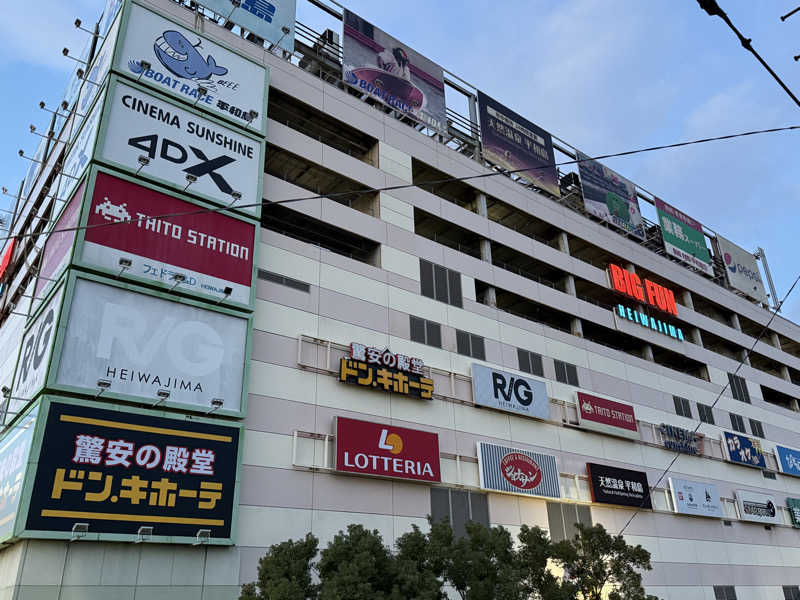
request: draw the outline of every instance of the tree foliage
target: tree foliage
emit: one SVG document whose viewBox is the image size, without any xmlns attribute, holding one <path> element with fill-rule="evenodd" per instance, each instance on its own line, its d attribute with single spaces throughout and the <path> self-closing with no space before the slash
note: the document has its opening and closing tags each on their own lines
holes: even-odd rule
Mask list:
<svg viewBox="0 0 800 600">
<path fill-rule="evenodd" d="M 543 529 L 523 525 L 516 542 L 504 527 L 488 527 L 475 523 L 467 523 L 465 536 L 457 537 L 447 521 L 430 523 L 426 533 L 416 526 L 396 540 L 394 552 L 385 545 L 379 532 L 356 524 L 349 525 L 346 532 L 340 531 L 322 552 L 318 552 L 318 540 L 309 533 L 304 540 L 283 542 L 272 546 L 259 562 L 258 581 L 243 586 L 239 600 L 403 600 L 412 598 L 422 600 L 446 600 L 445 587 L 450 587 L 464 600 L 610 600 L 658 600 L 644 593 L 640 571 L 651 569 L 649 553 L 639 545 L 631 546 L 620 536 L 611 536 L 600 524 L 593 527 L 577 526 L 578 532 L 573 539 L 553 544 Z M 555 575 L 562 568 L 566 577 Z"/>
</svg>

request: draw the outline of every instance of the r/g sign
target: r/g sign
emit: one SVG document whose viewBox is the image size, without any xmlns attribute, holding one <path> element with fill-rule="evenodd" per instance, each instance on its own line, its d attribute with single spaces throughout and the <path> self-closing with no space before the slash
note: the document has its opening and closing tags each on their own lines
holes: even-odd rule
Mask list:
<svg viewBox="0 0 800 600">
<path fill-rule="evenodd" d="M 550 410 L 546 384 L 541 381 L 477 364 L 472 364 L 473 398 L 476 405 L 488 407 L 542 419 L 550 419 Z"/>
</svg>

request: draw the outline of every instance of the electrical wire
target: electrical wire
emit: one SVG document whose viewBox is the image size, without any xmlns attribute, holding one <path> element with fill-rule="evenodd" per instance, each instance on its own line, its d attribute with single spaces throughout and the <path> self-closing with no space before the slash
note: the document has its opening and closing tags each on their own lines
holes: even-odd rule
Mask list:
<svg viewBox="0 0 800 600">
<path fill-rule="evenodd" d="M 766 333 L 781 307 L 800 281 L 800 275 L 798 275 L 784 297 L 772 312 L 771 316 L 758 335 L 749 349 L 747 349 L 745 355 L 739 362 L 733 374 L 736 375 L 744 365 L 762 337 Z M 657 480 L 650 488 L 656 489 L 673 466 L 678 459 L 683 453 L 676 450 L 674 456 Z M 642 501 L 620 531 L 618 535 L 622 535 L 633 520 L 641 511 L 644 507 L 644 503 L 649 496 L 649 493 Z M 731 383 L 730 381 L 723 386 L 715 399 L 709 407 L 713 409 Z M 696 434 L 704 422 L 698 421 L 697 426 L 692 430 L 692 434 Z"/>
<path fill-rule="evenodd" d="M 368 188 L 273 201 L 268 200 L 247 204 L 232 204 L 222 207 L 206 208 L 188 211 L 149 216 L 148 219 L 160 219 L 210 213 L 222 213 L 249 208 L 323 199 L 331 199 L 345 196 L 394 191 L 402 189 L 431 187 L 447 183 L 468 181 L 503 175 L 510 175 L 605 159 L 632 155 L 699 144 L 764 134 L 800 130 L 800 124 L 781 127 L 755 130 L 648 147 L 631 150 L 557 162 L 541 166 L 510 170 L 505 170 L 460 177 L 451 177 L 428 181 L 375 188 Z M 61 233 L 141 222 L 144 218 L 57 229 L 53 229 L 45 234 Z M 38 237 L 46 232 L 18 234 L 0 237 L 0 243 L 13 238 Z"/>
</svg>

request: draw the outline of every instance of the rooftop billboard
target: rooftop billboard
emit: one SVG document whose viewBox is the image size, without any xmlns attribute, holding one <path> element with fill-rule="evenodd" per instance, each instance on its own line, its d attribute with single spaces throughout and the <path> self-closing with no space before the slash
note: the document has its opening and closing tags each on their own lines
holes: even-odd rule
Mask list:
<svg viewBox="0 0 800 600">
<path fill-rule="evenodd" d="M 201 4 L 267 41 L 278 46 L 291 53 L 294 49 L 295 22 L 296 16 L 296 0 L 243 0 L 235 6 L 228 0 L 201 0 Z M 289 32 L 283 31 L 285 27 Z"/>
<path fill-rule="evenodd" d="M 701 224 L 669 204 L 655 197 L 655 204 L 661 228 L 665 251 L 671 256 L 713 277 L 714 272 L 709 251 L 706 245 L 705 238 Z"/>
<path fill-rule="evenodd" d="M 718 235 L 717 242 L 725 268 L 728 281 L 731 287 L 743 293 L 754 300 L 767 304 L 768 298 L 757 262 L 753 254 L 724 238 Z"/>
</svg>

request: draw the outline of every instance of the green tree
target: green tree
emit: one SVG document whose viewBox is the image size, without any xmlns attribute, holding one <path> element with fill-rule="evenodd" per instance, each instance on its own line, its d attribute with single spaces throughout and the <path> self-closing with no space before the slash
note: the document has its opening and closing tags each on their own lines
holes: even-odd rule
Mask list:
<svg viewBox="0 0 800 600">
<path fill-rule="evenodd" d="M 517 557 L 521 573 L 520 582 L 523 598 L 531 598 L 545 600 L 572 600 L 575 596 L 575 590 L 573 585 L 555 576 L 548 567 L 553 555 L 554 547 L 547 534 L 544 530 L 538 527 L 530 527 L 523 525 L 518 536 L 519 544 L 517 552 Z"/>
<path fill-rule="evenodd" d="M 318 553 L 318 539 L 309 532 L 303 540 L 290 540 L 271 546 L 265 555 L 259 561 L 257 583 L 244 584 L 239 600 L 312 600 L 317 598 L 318 588 L 312 581 L 313 560 Z"/>
<path fill-rule="evenodd" d="M 418 526 L 412 525 L 412 531 L 401 536 L 396 542 L 397 552 L 395 556 L 396 566 L 396 580 L 393 594 L 401 598 L 412 598 L 422 600 L 443 600 L 447 598 L 443 590 L 442 569 L 441 563 L 435 559 L 431 550 L 431 542 L 429 536 L 421 531 Z"/>
<path fill-rule="evenodd" d="M 604 589 L 608 591 L 608 600 L 657 600 L 655 596 L 647 595 L 642 585 L 642 576 L 638 570 L 652 570 L 649 552 L 640 545 L 630 546 L 621 535 L 611 536 L 600 523 L 590 528 L 577 523 L 578 532 L 572 540 L 566 540 L 553 546 L 553 556 L 564 568 L 568 576 L 569 582 L 574 588 L 578 598 L 585 600 L 601 600 Z"/>
</svg>

